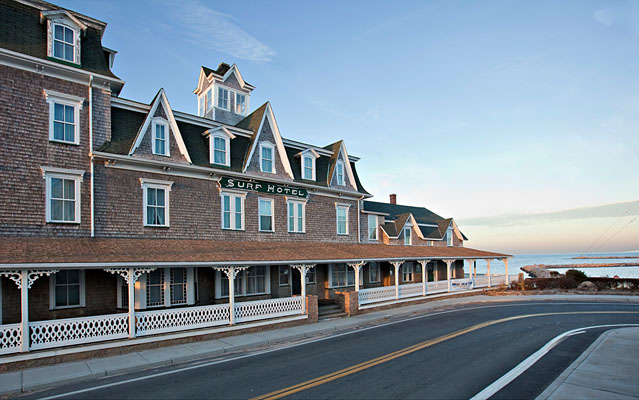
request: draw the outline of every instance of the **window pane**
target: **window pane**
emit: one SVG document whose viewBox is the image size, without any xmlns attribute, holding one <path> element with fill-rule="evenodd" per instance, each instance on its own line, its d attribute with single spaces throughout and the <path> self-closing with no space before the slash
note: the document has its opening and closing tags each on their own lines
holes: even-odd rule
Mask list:
<svg viewBox="0 0 639 400">
<path fill-rule="evenodd" d="M 165 225 L 165 209 L 163 208 L 156 208 L 156 224 L 159 225 Z"/>
<path fill-rule="evenodd" d="M 62 221 L 63 219 L 63 201 L 59 200 L 52 200 L 51 203 L 51 219 L 57 221 Z"/>
<path fill-rule="evenodd" d="M 64 27 L 60 25 L 55 25 L 54 31 L 54 35 L 55 39 L 62 40 L 64 39 Z"/>
<path fill-rule="evenodd" d="M 79 270 L 69 270 L 68 272 L 67 270 L 68 283 L 73 284 L 79 284 L 80 282 L 79 278 L 80 272 Z"/>
<path fill-rule="evenodd" d="M 74 139 L 75 133 L 75 126 L 70 124 L 66 124 L 65 126 L 64 124 L 64 136 L 62 139 L 69 142 L 73 142 L 76 140 Z M 55 137 L 55 127 L 54 129 L 54 139 Z"/>
<path fill-rule="evenodd" d="M 298 203 L 298 211 L 297 215 L 298 221 L 298 226 L 297 228 L 298 232 L 303 232 L 304 228 L 303 230 L 303 205 L 302 203 Z"/>
<path fill-rule="evenodd" d="M 156 204 L 159 206 L 165 206 L 165 190 L 163 189 L 156 189 Z"/>
<path fill-rule="evenodd" d="M 64 105 L 56 103 L 54 103 L 54 120 L 59 121 L 64 121 L 65 109 Z"/>
<path fill-rule="evenodd" d="M 54 41 L 54 57 L 61 58 L 63 58 L 64 46 L 64 44 L 58 41 Z"/>
<path fill-rule="evenodd" d="M 63 180 L 59 178 L 51 178 L 51 197 L 59 199 L 63 198 Z"/>
<path fill-rule="evenodd" d="M 242 199 L 239 197 L 235 197 L 235 229 L 242 229 Z"/>
<path fill-rule="evenodd" d="M 68 271 L 64 270 L 55 274 L 55 281 L 56 285 L 64 285 L 68 283 Z"/>
<path fill-rule="evenodd" d="M 161 287 L 159 286 L 153 286 L 148 288 L 149 296 L 149 305 L 158 305 L 163 303 Z"/>
<path fill-rule="evenodd" d="M 66 105 L 64 107 L 64 120 L 65 122 L 74 123 L 74 107 Z"/>
<path fill-rule="evenodd" d="M 58 307 L 62 307 L 67 305 L 67 286 L 60 286 L 55 288 L 55 306 Z"/>
<path fill-rule="evenodd" d="M 71 285 L 67 287 L 68 289 L 68 304 L 66 304 L 70 306 L 73 305 L 80 305 L 80 288 L 79 284 L 74 284 L 76 285 Z"/>
<path fill-rule="evenodd" d="M 60 122 L 54 122 L 54 134 L 53 136 L 55 140 L 65 140 L 65 124 L 64 124 Z"/>
<path fill-rule="evenodd" d="M 65 49 L 64 59 L 68 61 L 73 61 L 73 46 L 66 44 L 64 45 Z"/>
<path fill-rule="evenodd" d="M 73 32 L 72 30 L 68 28 L 64 28 L 64 30 L 65 36 L 64 41 L 68 43 L 73 43 Z"/>
<path fill-rule="evenodd" d="M 73 201 L 64 201 L 63 204 L 64 209 L 64 213 L 63 220 L 66 221 L 74 221 L 75 219 L 75 202 Z"/>
<path fill-rule="evenodd" d="M 289 223 L 288 229 L 289 231 L 293 231 L 295 230 L 294 227 L 295 218 L 294 213 L 294 205 L 293 203 L 289 203 L 288 206 L 288 225 Z"/>
<path fill-rule="evenodd" d="M 148 283 L 151 284 L 161 284 L 162 282 L 162 272 L 159 268 L 157 270 L 150 272 L 148 276 Z"/>
<path fill-rule="evenodd" d="M 64 184 L 64 198 L 67 199 L 71 200 L 75 199 L 75 181 L 71 180 L 65 180 L 67 179 L 63 180 Z"/>
</svg>

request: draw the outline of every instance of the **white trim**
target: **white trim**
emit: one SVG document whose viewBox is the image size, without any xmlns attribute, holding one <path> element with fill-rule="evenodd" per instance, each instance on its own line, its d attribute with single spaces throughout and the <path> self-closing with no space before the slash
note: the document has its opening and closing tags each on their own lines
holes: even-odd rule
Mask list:
<svg viewBox="0 0 639 400">
<path fill-rule="evenodd" d="M 337 160 L 336 163 L 335 168 L 336 184 L 340 186 L 344 186 L 346 185 L 345 174 L 344 162 L 341 160 Z"/>
<path fill-rule="evenodd" d="M 44 167 L 40 166 L 45 182 L 45 220 L 47 223 L 66 224 L 77 224 L 81 223 L 81 182 L 83 182 L 83 177 L 84 171 L 76 170 L 68 170 L 57 168 Z M 53 220 L 51 217 L 51 178 L 56 178 L 66 180 L 73 180 L 75 183 L 74 187 L 75 217 L 73 221 Z"/>
<path fill-rule="evenodd" d="M 220 191 L 220 226 L 222 230 L 230 230 L 243 231 L 245 226 L 245 199 L 248 192 L 243 192 L 224 189 Z M 235 198 L 241 198 L 241 226 L 237 227 L 235 223 L 235 215 L 237 211 L 235 205 Z M 224 196 L 229 196 L 229 227 L 225 228 L 224 225 Z"/>
<path fill-rule="evenodd" d="M 78 145 L 80 138 L 80 111 L 83 106 L 84 98 L 72 95 L 62 93 L 46 89 L 43 90 L 46 98 L 46 101 L 49 105 L 49 141 L 70 144 Z M 54 136 L 54 126 L 55 104 L 60 104 L 66 106 L 70 106 L 74 108 L 74 140 L 70 141 L 55 139 Z"/>
<path fill-rule="evenodd" d="M 335 203 L 336 213 L 336 234 L 340 236 L 345 236 L 349 235 L 349 211 L 350 205 L 346 205 L 337 203 Z M 339 228 L 339 210 L 341 209 L 345 211 L 345 231 L 344 233 L 340 233 Z"/>
<path fill-rule="evenodd" d="M 170 137 L 169 126 L 168 121 L 161 117 L 153 117 L 151 127 L 152 125 L 151 134 L 152 132 L 151 141 L 151 146 L 152 154 L 170 157 Z M 156 152 L 155 140 L 157 139 L 156 134 L 156 130 L 157 126 L 164 126 L 164 133 L 165 149 L 165 153 Z"/>
<path fill-rule="evenodd" d="M 214 86 L 216 90 L 214 92 L 215 98 L 214 103 L 216 108 L 227 111 L 231 112 L 231 92 L 228 87 L 221 85 L 217 82 Z M 226 101 L 227 99 L 227 107 L 221 107 L 220 104 L 220 99 L 219 94 L 220 90 L 222 90 L 226 91 L 227 96 Z"/>
<path fill-rule="evenodd" d="M 306 154 L 304 154 L 308 152 L 303 152 L 300 159 L 301 173 L 301 179 L 307 180 L 316 181 L 316 158 L 318 157 L 313 156 L 312 151 L 313 150 L 309 151 L 310 155 Z M 311 176 L 310 178 L 306 178 L 305 173 L 306 166 L 305 164 L 305 160 L 307 159 L 311 161 Z"/>
<path fill-rule="evenodd" d="M 217 165 L 226 166 L 230 166 L 230 140 L 228 136 L 223 134 L 216 133 L 209 136 L 209 145 L 210 161 L 209 159 L 210 164 Z M 219 139 L 223 141 L 225 147 L 224 152 L 224 163 L 219 163 L 215 162 L 215 139 Z"/>
<path fill-rule="evenodd" d="M 246 93 L 243 93 L 236 90 L 233 90 L 234 100 L 234 108 L 233 113 L 237 115 L 245 116 L 248 115 L 248 111 L 249 109 L 248 104 L 248 100 L 250 96 Z M 238 103 L 237 96 L 240 95 L 244 97 L 244 111 L 242 112 L 238 112 Z"/>
<path fill-rule="evenodd" d="M 378 215 L 368 214 L 367 219 L 367 241 L 375 241 L 375 242 L 379 241 L 379 231 L 378 227 L 379 227 Z M 375 237 L 373 238 L 370 237 L 371 226 L 370 225 L 372 216 L 375 220 Z"/>
<path fill-rule="evenodd" d="M 302 233 L 306 233 L 305 229 L 306 225 L 306 199 L 302 200 L 295 200 L 291 198 L 286 198 L 287 220 L 286 218 L 287 232 L 290 233 L 295 233 L 299 234 Z M 298 229 L 290 230 L 290 220 L 291 216 L 289 203 L 293 205 L 293 215 L 294 221 L 293 226 Z M 300 230 L 299 224 L 298 205 L 302 205 L 302 225 Z"/>
<path fill-rule="evenodd" d="M 61 22 L 61 18 L 53 18 L 47 17 L 48 21 L 47 22 L 48 37 L 47 44 L 47 55 L 54 59 L 77 65 L 81 65 L 81 42 L 80 38 L 82 30 L 86 29 L 85 25 L 78 21 L 75 27 L 69 25 L 67 21 Z M 73 60 L 68 60 L 63 57 L 59 57 L 55 56 L 55 31 L 55 26 L 61 26 L 63 29 L 63 36 L 64 34 L 64 28 L 70 29 L 73 33 L 72 45 Z M 70 14 L 66 13 L 65 17 L 70 17 Z M 63 40 L 61 42 L 66 44 L 69 43 Z M 77 21 L 78 20 L 74 18 L 71 22 Z"/>
<path fill-rule="evenodd" d="M 274 204 L 274 200 L 270 198 L 258 197 L 258 231 L 263 232 L 270 233 L 275 232 L 275 225 Z M 270 206 L 271 229 L 269 230 L 262 229 L 262 227 L 260 205 L 261 202 L 269 202 Z"/>
<path fill-rule="evenodd" d="M 55 310 L 77 308 L 86 307 L 86 297 L 85 292 L 86 288 L 85 281 L 85 272 L 83 269 L 79 269 L 79 304 L 75 305 L 60 306 L 56 306 L 56 280 L 57 274 L 64 271 L 53 274 L 48 277 L 49 281 L 49 310 Z M 74 269 L 64 270 L 65 271 L 69 271 Z"/>
<path fill-rule="evenodd" d="M 148 227 L 170 227 L 170 208 L 169 201 L 170 197 L 169 194 L 171 190 L 173 182 L 142 178 L 140 178 L 141 186 L 143 193 L 143 226 Z M 164 217 L 165 223 L 161 225 L 159 224 L 147 224 L 147 218 L 148 206 L 147 202 L 148 190 L 150 188 L 164 190 L 164 206 L 163 206 L 165 213 Z"/>
<path fill-rule="evenodd" d="M 269 173 L 276 174 L 275 157 L 275 146 L 271 143 L 266 141 L 259 143 L 259 163 L 260 171 L 265 173 Z M 264 171 L 263 166 L 263 148 L 267 148 L 271 150 L 271 171 Z"/>
</svg>

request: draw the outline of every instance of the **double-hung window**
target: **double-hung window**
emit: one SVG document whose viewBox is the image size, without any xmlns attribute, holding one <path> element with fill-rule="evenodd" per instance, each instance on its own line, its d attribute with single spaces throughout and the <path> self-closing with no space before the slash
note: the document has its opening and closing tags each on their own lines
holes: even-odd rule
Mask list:
<svg viewBox="0 0 639 400">
<path fill-rule="evenodd" d="M 306 283 L 309 284 L 315 284 L 316 282 L 316 275 L 315 268 L 311 268 L 307 271 L 306 276 Z"/>
<path fill-rule="evenodd" d="M 221 211 L 222 229 L 237 230 L 244 230 L 244 203 L 245 193 L 239 194 L 240 193 L 221 192 Z"/>
<path fill-rule="evenodd" d="M 330 287 L 334 287 L 355 286 L 355 276 L 354 269 L 350 267 L 345 264 L 329 264 L 329 269 Z M 359 277 L 360 287 L 363 283 L 363 270 L 364 269 L 360 268 L 360 275 Z"/>
<path fill-rule="evenodd" d="M 49 140 L 51 141 L 72 144 L 79 144 L 79 124 L 80 110 L 84 102 L 84 98 L 52 91 L 50 90 L 45 90 L 46 97 L 49 104 Z"/>
<path fill-rule="evenodd" d="M 411 226 L 406 226 L 404 229 L 404 245 L 410 245 L 412 244 L 411 237 Z"/>
<path fill-rule="evenodd" d="M 273 209 L 273 199 L 266 199 L 260 198 L 258 199 L 259 228 L 259 232 L 274 232 Z"/>
<path fill-rule="evenodd" d="M 246 106 L 246 95 L 238 93 L 236 93 L 235 96 L 236 103 L 235 106 L 235 113 L 238 114 L 244 115 L 246 112 L 247 107 Z"/>
<path fill-rule="evenodd" d="M 59 24 L 53 24 L 53 57 L 66 61 L 77 63 L 75 60 L 75 31 L 66 26 Z"/>
<path fill-rule="evenodd" d="M 374 240 L 374 241 L 378 240 L 377 216 L 368 214 L 368 239 L 370 240 Z"/>
<path fill-rule="evenodd" d="M 313 157 L 307 156 L 303 156 L 303 179 L 310 180 L 315 180 L 314 166 L 315 160 Z"/>
<path fill-rule="evenodd" d="M 380 266 L 378 262 L 372 262 L 370 263 L 369 264 L 369 283 L 375 283 L 380 282 Z"/>
<path fill-rule="evenodd" d="M 214 163 L 216 164 L 223 165 L 227 165 L 227 143 L 228 139 L 224 137 L 218 136 L 213 136 L 213 141 Z"/>
<path fill-rule="evenodd" d="M 144 297 L 146 307 L 163 307 L 176 306 L 194 303 L 194 272 L 192 268 L 159 268 L 146 274 Z"/>
<path fill-rule="evenodd" d="M 262 172 L 275 173 L 274 164 L 274 146 L 263 142 L 260 146 L 260 167 Z"/>
<path fill-rule="evenodd" d="M 289 266 L 279 266 L 279 286 L 286 286 L 290 285 L 291 281 L 291 277 L 290 268 Z"/>
<path fill-rule="evenodd" d="M 229 90 L 221 87 L 218 87 L 217 107 L 225 110 L 229 110 Z"/>
<path fill-rule="evenodd" d="M 46 189 L 46 204 L 45 208 L 46 220 L 49 223 L 80 223 L 80 211 L 81 207 L 80 196 L 80 189 L 84 171 L 57 169 L 58 168 L 41 167 L 45 179 Z"/>
<path fill-rule="evenodd" d="M 79 307 L 85 306 L 84 270 L 62 270 L 50 277 L 50 308 L 53 309 Z"/>
<path fill-rule="evenodd" d="M 239 271 L 236 276 L 234 282 L 234 296 L 243 296 L 267 294 L 270 293 L 270 269 L 266 266 L 250 266 L 247 270 Z M 228 277 L 223 273 L 216 271 L 216 298 L 229 297 L 229 284 Z"/>
<path fill-rule="evenodd" d="M 413 280 L 413 268 L 412 264 L 404 263 L 402 266 L 402 281 L 405 282 L 412 282 Z"/>
<path fill-rule="evenodd" d="M 336 205 L 336 215 L 337 235 L 348 235 L 348 205 Z"/>
<path fill-rule="evenodd" d="M 152 128 L 152 154 L 159 155 L 168 156 L 170 155 L 169 148 L 169 127 L 167 121 L 161 118 L 153 119 Z"/>
<path fill-rule="evenodd" d="M 344 164 L 341 160 L 336 162 L 336 175 L 337 185 L 343 186 L 345 185 L 344 174 Z"/>
<path fill-rule="evenodd" d="M 143 216 L 144 226 L 159 227 L 169 227 L 169 194 L 173 182 L 147 179 L 141 178 L 143 193 Z"/>
<path fill-rule="evenodd" d="M 305 202 L 299 201 L 288 200 L 287 203 L 288 232 L 295 233 L 305 233 Z"/>
<path fill-rule="evenodd" d="M 447 231 L 446 238 L 447 242 L 447 246 L 453 246 L 453 231 L 452 229 L 448 229 Z"/>
</svg>

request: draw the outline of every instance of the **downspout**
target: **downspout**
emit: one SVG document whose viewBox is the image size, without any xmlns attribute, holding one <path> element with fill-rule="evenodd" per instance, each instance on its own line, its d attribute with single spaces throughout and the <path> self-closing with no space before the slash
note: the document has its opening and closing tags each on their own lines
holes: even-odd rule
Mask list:
<svg viewBox="0 0 639 400">
<path fill-rule="evenodd" d="M 357 228 L 358 236 L 357 234 L 358 239 L 358 243 L 361 243 L 361 237 L 360 228 L 361 220 L 360 203 L 364 198 L 363 194 L 362 196 L 357 202 Z"/>
<path fill-rule="evenodd" d="M 89 112 L 88 116 L 89 136 L 89 147 L 90 169 L 90 228 L 91 232 L 90 235 L 92 238 L 95 236 L 94 213 L 94 165 L 93 142 L 93 135 L 92 112 L 92 91 L 93 75 L 90 75 L 89 82 Z"/>
</svg>

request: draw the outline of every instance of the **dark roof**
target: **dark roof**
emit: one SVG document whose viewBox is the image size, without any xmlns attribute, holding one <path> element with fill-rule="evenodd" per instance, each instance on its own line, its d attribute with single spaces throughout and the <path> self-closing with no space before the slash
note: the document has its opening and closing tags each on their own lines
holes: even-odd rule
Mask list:
<svg viewBox="0 0 639 400">
<path fill-rule="evenodd" d="M 236 263 L 267 262 L 278 263 L 294 261 L 299 262 L 336 262 L 350 260 L 360 260 L 474 258 L 502 258 L 510 255 L 490 252 L 461 247 L 415 246 L 372 244 L 320 243 L 314 241 L 302 242 L 263 242 L 241 241 L 199 240 L 109 238 L 16 237 L 0 237 L 0 264 L 51 263 L 88 263 L 151 262 Z"/>
<path fill-rule="evenodd" d="M 253 133 L 249 140 L 248 147 L 244 152 L 244 156 L 242 162 L 242 171 L 249 162 L 250 150 L 253 146 L 256 139 L 258 135 L 258 131 L 262 122 L 264 118 L 264 115 L 268 105 L 268 101 L 254 111 L 242 120 L 236 124 L 236 127 L 252 131 Z"/>
<path fill-rule="evenodd" d="M 394 222 L 389 222 L 384 224 L 380 225 L 381 227 L 386 233 L 390 238 L 394 238 L 398 237 L 398 232 L 396 228 L 396 226 Z"/>
<path fill-rule="evenodd" d="M 220 63 L 217 69 L 213 70 L 207 67 L 203 66 L 202 67 L 203 71 L 206 76 L 210 75 L 212 73 L 220 76 L 224 76 L 231 68 L 232 66 L 226 63 L 222 62 L 223 63 Z M 253 86 L 248 83 L 249 82 L 244 81 L 246 85 Z"/>
<path fill-rule="evenodd" d="M 428 224 L 436 224 L 444 218 L 423 207 L 417 207 L 386 203 L 371 201 L 364 201 L 364 205 L 363 210 L 368 211 L 389 214 L 388 219 L 396 219 L 400 214 L 411 213 L 419 225 L 419 223 Z"/>
<path fill-rule="evenodd" d="M 420 226 L 422 225 L 418 226 L 421 232 L 425 239 L 436 239 L 441 240 L 443 237 L 440 232 L 438 227 L 428 226 Z"/>
<path fill-rule="evenodd" d="M 24 54 L 43 59 L 55 60 L 47 57 L 47 25 L 40 22 L 40 10 L 30 6 L 10 0 L 0 0 L 0 47 Z M 80 69 L 111 77 L 118 78 L 111 71 L 109 67 L 109 51 L 104 48 L 101 43 L 102 30 L 89 26 L 81 37 L 81 62 Z M 54 5 L 50 5 L 52 10 L 66 10 Z M 77 13 L 69 11 L 72 15 L 79 17 Z"/>
</svg>

